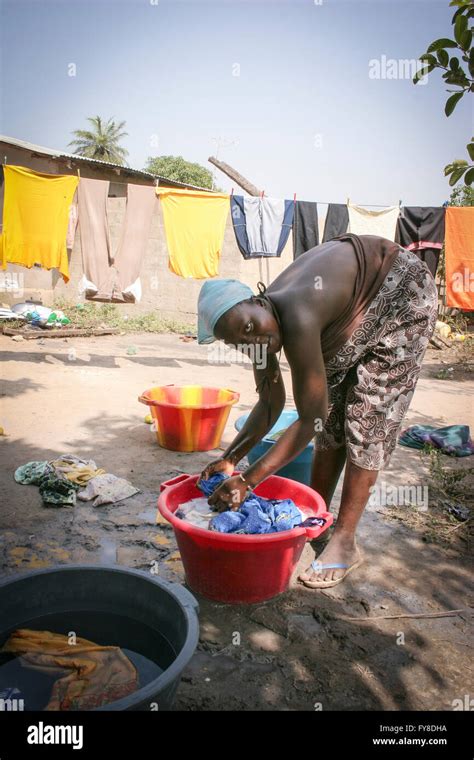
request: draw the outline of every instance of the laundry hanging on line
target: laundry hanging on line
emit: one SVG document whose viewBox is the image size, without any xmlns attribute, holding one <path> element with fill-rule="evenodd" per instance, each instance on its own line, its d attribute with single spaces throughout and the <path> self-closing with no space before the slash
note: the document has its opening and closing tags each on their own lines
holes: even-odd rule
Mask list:
<svg viewBox="0 0 474 760">
<path fill-rule="evenodd" d="M 7 263 L 6 258 L 4 254 L 3 237 L 3 231 L 0 231 L 0 268 L 4 271 L 7 267 Z"/>
<path fill-rule="evenodd" d="M 284 200 L 265 197 L 247 197 L 231 195 L 231 212 L 234 231 L 238 247 L 245 259 L 272 257 L 280 256 L 286 244 L 293 224 L 294 208 L 294 201 Z"/>
<path fill-rule="evenodd" d="M 293 255 L 294 259 L 311 249 L 319 245 L 318 211 L 316 202 L 300 201 L 295 201 L 293 225 Z"/>
<path fill-rule="evenodd" d="M 328 204 L 328 206 L 323 235 L 323 242 L 327 242 L 347 232 L 349 221 L 349 216 L 348 209 L 346 204 Z"/>
<path fill-rule="evenodd" d="M 348 232 L 358 235 L 375 235 L 393 241 L 395 240 L 396 226 L 399 213 L 399 206 L 392 206 L 376 210 L 372 210 L 348 203 L 348 213 L 349 219 Z"/>
<path fill-rule="evenodd" d="M 49 269 L 57 267 L 67 282 L 69 276 L 67 250 L 72 248 L 78 219 L 81 232 L 84 274 L 80 284 L 88 300 L 138 303 L 141 297 L 140 267 L 149 235 L 155 192 L 161 197 L 169 255 L 169 269 L 182 277 L 210 278 L 218 274 L 218 264 L 223 240 L 229 195 L 128 184 L 126 211 L 116 255 L 111 248 L 107 213 L 108 181 L 79 179 L 71 175 L 44 174 L 22 167 L 6 165 L 5 173 L 4 233 L 0 232 L 0 266 L 5 269 L 8 261 L 27 266 L 39 265 Z M 293 201 L 261 197 L 231 196 L 230 201 L 234 231 L 239 249 L 245 259 L 280 256 L 292 227 L 294 259 L 319 243 L 317 202 Z M 323 242 L 338 237 L 347 230 L 362 234 L 377 234 L 415 252 L 435 275 L 444 237 L 445 208 L 441 207 L 392 207 L 374 211 L 350 204 L 328 204 Z M 457 221 L 451 232 L 457 236 L 456 243 L 446 249 L 446 268 L 455 276 L 452 284 L 447 281 L 447 298 L 464 311 L 472 309 L 472 291 L 461 284 L 471 264 L 463 264 L 460 271 L 456 270 L 460 254 L 459 225 Z M 18 240 L 18 216 L 26 218 L 22 230 L 36 252 L 30 257 L 23 245 L 23 253 L 12 253 L 12 240 Z M 58 205 L 57 224 L 37 225 L 38 209 L 46 204 L 49 212 L 41 217 L 42 223 Z M 38 198 L 33 203 L 34 216 L 18 214 L 18 208 L 27 209 L 33 187 Z M 468 242 L 461 246 L 471 260 Z M 79 182 L 78 203 L 73 199 Z M 68 188 L 61 198 L 59 187 Z M 42 239 L 39 254 L 36 240 Z M 392 229 L 396 217 L 396 234 Z"/>
<path fill-rule="evenodd" d="M 74 197 L 73 201 L 70 207 L 68 217 L 68 223 L 66 239 L 66 246 L 68 250 L 72 250 L 74 246 L 75 237 L 78 221 L 78 215 L 77 192 Z"/>
<path fill-rule="evenodd" d="M 400 210 L 397 222 L 396 239 L 402 247 L 415 253 L 426 264 L 432 275 L 436 277 L 440 253 L 443 246 L 445 235 L 445 207 L 424 207 L 414 206 L 410 207 L 404 206 Z"/>
<path fill-rule="evenodd" d="M 7 263 L 17 264 L 29 268 L 38 265 L 46 269 L 58 269 L 66 283 L 69 279 L 69 271 L 66 241 L 70 208 L 78 183 L 78 177 L 70 175 L 56 175 L 37 172 L 21 166 L 7 165 L 3 167 L 5 181 L 3 215 L 3 232 L 2 237 L 3 257 Z"/>
<path fill-rule="evenodd" d="M 79 224 L 84 274 L 80 284 L 81 291 L 85 293 L 86 299 L 103 302 L 136 303 L 141 300 L 142 291 L 139 274 L 143 257 L 146 249 L 156 197 L 153 186 L 128 184 L 125 213 L 122 225 L 116 253 L 113 252 L 110 237 L 107 204 L 110 182 L 101 180 L 81 179 L 78 191 L 78 202 Z"/>
<path fill-rule="evenodd" d="M 445 223 L 446 227 L 445 240 L 446 296 L 446 305 L 465 311 L 474 311 L 474 206 L 448 207 L 446 211 Z"/>
<path fill-rule="evenodd" d="M 219 262 L 229 208 L 229 194 L 171 188 L 157 187 L 156 192 L 160 199 L 163 215 L 169 258 L 169 269 L 179 276 L 200 279 L 213 277 L 218 274 Z"/>
</svg>

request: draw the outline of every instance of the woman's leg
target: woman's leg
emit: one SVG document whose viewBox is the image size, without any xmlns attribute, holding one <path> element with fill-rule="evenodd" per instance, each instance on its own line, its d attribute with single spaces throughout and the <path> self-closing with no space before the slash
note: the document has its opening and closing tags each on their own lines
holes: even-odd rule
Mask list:
<svg viewBox="0 0 474 760">
<path fill-rule="evenodd" d="M 365 339 L 368 350 L 358 360 L 355 383 L 347 389 L 345 403 L 345 441 L 348 454 L 340 510 L 332 538 L 317 559 L 317 563 L 339 563 L 351 566 L 359 557 L 355 541 L 355 532 L 380 470 L 385 468 L 395 447 L 399 431 L 416 386 L 424 354 L 435 325 L 437 313 L 437 292 L 433 278 L 424 265 L 411 253 L 401 250 L 389 274 L 358 329 L 358 342 Z M 342 577 L 347 570 L 342 569 L 314 570 L 310 568 L 300 578 L 317 582 L 330 582 Z"/>
<path fill-rule="evenodd" d="M 312 464 L 311 483 L 311 487 L 321 495 L 325 501 L 328 511 L 342 471 L 346 462 L 346 449 L 345 445 L 335 449 L 319 450 L 316 444 Z"/>
<path fill-rule="evenodd" d="M 355 535 L 359 521 L 371 494 L 371 488 L 376 482 L 378 475 L 378 471 L 362 469 L 349 460 L 347 461 L 340 507 L 337 520 L 332 537 L 322 553 L 318 555 L 317 562 L 324 563 L 340 563 L 350 566 L 360 557 L 356 546 Z M 340 578 L 346 571 L 342 569 L 332 569 L 316 571 L 311 566 L 299 576 L 301 580 L 322 581 L 331 581 Z"/>
</svg>

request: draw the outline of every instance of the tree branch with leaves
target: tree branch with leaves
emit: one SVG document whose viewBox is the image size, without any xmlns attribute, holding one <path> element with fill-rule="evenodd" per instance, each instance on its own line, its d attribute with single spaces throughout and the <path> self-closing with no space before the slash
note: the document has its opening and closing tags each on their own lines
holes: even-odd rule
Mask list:
<svg viewBox="0 0 474 760">
<path fill-rule="evenodd" d="M 451 115 L 459 102 L 466 94 L 474 92 L 474 50 L 472 46 L 473 30 L 470 20 L 474 17 L 474 3 L 469 0 L 452 0 L 449 6 L 457 6 L 452 21 L 454 39 L 448 38 L 440 38 L 431 43 L 424 54 L 419 57 L 423 65 L 412 80 L 416 84 L 435 68 L 443 71 L 442 77 L 447 86 L 460 88 L 456 90 L 448 89 L 451 94 L 448 98 L 445 105 L 445 113 L 447 117 Z M 474 181 L 474 137 L 466 146 L 470 161 L 463 159 L 458 159 L 447 165 L 444 169 L 445 176 L 449 176 L 449 183 L 452 187 L 464 177 L 464 184 L 470 186 Z"/>
</svg>

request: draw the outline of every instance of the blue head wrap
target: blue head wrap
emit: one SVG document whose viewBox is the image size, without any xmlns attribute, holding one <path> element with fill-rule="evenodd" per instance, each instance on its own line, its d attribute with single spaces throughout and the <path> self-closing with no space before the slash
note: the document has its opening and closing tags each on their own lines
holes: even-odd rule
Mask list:
<svg viewBox="0 0 474 760">
<path fill-rule="evenodd" d="M 199 294 L 198 305 L 198 344 L 215 342 L 214 329 L 216 324 L 220 317 L 234 306 L 243 301 L 248 299 L 253 296 L 252 290 L 246 285 L 237 280 L 231 279 L 224 279 L 220 280 L 209 280 L 204 283 Z"/>
</svg>

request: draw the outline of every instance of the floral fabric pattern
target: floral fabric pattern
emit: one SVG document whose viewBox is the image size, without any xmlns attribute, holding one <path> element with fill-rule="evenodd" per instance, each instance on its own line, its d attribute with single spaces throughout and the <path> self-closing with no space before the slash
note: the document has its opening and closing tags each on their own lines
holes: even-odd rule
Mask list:
<svg viewBox="0 0 474 760">
<path fill-rule="evenodd" d="M 346 446 L 349 460 L 364 469 L 379 470 L 386 467 L 394 450 L 401 424 L 410 404 L 419 375 L 423 358 L 437 319 L 437 291 L 433 277 L 426 266 L 414 253 L 401 249 L 381 287 L 364 315 L 360 324 L 335 356 L 326 363 L 329 402 L 327 419 L 321 432 L 316 434 L 315 445 L 321 450 Z"/>
</svg>

